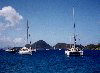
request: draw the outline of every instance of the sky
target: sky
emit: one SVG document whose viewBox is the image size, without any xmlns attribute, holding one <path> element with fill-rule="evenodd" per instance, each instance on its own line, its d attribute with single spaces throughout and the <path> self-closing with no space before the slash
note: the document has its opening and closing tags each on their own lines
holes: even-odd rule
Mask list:
<svg viewBox="0 0 100 73">
<path fill-rule="evenodd" d="M 29 22 L 29 32 L 31 35 L 29 39 L 33 43 L 39 40 L 43 40 L 45 41 L 52 46 L 58 43 L 73 43 L 73 31 L 74 33 L 73 26 L 73 6 L 75 10 L 75 18 L 76 30 L 77 40 L 77 44 L 87 45 L 88 44 L 95 44 L 100 43 L 100 0 L 0 0 L 0 47 L 20 46 L 24 46 L 26 43 L 26 27 L 27 19 Z"/>
</svg>

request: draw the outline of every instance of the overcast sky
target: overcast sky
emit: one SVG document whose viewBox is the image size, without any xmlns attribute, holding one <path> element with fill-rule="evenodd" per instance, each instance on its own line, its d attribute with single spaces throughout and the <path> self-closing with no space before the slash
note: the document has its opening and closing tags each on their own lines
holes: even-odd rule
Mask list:
<svg viewBox="0 0 100 73">
<path fill-rule="evenodd" d="M 51 45 L 55 45 L 57 43 L 73 43 L 73 14 L 72 9 L 74 6 L 75 10 L 75 21 L 76 25 L 77 41 L 78 45 L 79 43 L 84 45 L 94 43 L 92 44 L 100 43 L 100 0 L 0 0 L 0 47 L 15 46 L 24 46 L 26 39 L 26 24 L 27 18 L 29 21 L 29 28 L 30 26 L 29 32 L 31 35 L 30 39 L 32 42 L 33 43 L 39 40 L 43 40 L 47 42 L 47 43 Z M 79 40 L 80 38 L 80 42 Z"/>
</svg>

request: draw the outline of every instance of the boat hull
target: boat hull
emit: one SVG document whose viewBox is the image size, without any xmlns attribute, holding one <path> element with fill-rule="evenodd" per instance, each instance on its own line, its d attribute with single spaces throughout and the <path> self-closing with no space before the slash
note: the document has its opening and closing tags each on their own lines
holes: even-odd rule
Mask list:
<svg viewBox="0 0 100 73">
<path fill-rule="evenodd" d="M 82 56 L 83 55 L 83 51 L 75 51 L 77 52 L 67 51 L 65 49 L 65 54 L 69 56 L 70 55 L 71 56 L 72 55 L 76 56 L 74 55 Z"/>
<path fill-rule="evenodd" d="M 22 54 L 31 54 L 32 56 L 32 51 L 20 51 L 17 53 Z"/>
</svg>

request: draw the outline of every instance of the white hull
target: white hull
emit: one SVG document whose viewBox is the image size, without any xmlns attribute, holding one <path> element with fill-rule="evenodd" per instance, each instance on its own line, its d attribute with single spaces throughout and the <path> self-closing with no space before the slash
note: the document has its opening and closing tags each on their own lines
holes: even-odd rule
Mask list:
<svg viewBox="0 0 100 73">
<path fill-rule="evenodd" d="M 83 51 L 71 51 L 65 50 L 65 54 L 68 55 L 68 56 L 73 54 L 74 55 L 78 55 L 82 56 L 83 55 Z"/>
<path fill-rule="evenodd" d="M 8 50 L 4 50 L 7 52 L 16 52 L 12 49 L 6 49 Z"/>
<path fill-rule="evenodd" d="M 28 48 L 24 47 L 20 50 L 19 51 L 18 53 L 21 54 L 31 54 L 32 56 L 32 50 Z"/>
<path fill-rule="evenodd" d="M 60 48 L 59 50 L 61 50 Z"/>
<path fill-rule="evenodd" d="M 20 51 L 17 53 L 22 54 L 32 54 L 32 51 Z"/>
<path fill-rule="evenodd" d="M 13 50 L 6 49 L 8 50 L 4 50 L 7 52 L 11 52 Z"/>
<path fill-rule="evenodd" d="M 36 52 L 36 49 L 31 50 L 34 52 Z"/>
</svg>

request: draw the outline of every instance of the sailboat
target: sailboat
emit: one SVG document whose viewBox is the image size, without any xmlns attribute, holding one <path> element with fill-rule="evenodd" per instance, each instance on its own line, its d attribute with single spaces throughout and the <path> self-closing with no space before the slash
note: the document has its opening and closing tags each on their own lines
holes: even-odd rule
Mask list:
<svg viewBox="0 0 100 73">
<path fill-rule="evenodd" d="M 69 55 L 67 56 L 74 55 L 78 55 L 82 56 L 83 54 L 83 50 L 80 49 L 82 48 L 76 47 L 76 40 L 75 27 L 75 22 L 74 11 L 74 7 L 73 9 L 73 14 L 74 26 L 74 38 L 73 36 L 74 40 L 74 45 L 67 50 L 65 50 L 65 54 Z"/>
<path fill-rule="evenodd" d="M 24 47 L 20 49 L 18 53 L 21 54 L 31 54 L 32 56 L 32 52 L 31 48 Z"/>
<path fill-rule="evenodd" d="M 24 47 L 20 49 L 18 53 L 21 54 L 31 54 L 32 56 L 32 50 L 30 46 L 30 48 Z M 29 36 L 28 32 L 29 28 L 28 23 L 28 19 L 27 22 L 27 45 L 28 43 L 28 36 Z"/>
</svg>

